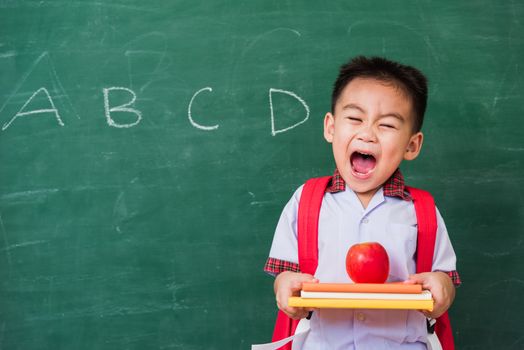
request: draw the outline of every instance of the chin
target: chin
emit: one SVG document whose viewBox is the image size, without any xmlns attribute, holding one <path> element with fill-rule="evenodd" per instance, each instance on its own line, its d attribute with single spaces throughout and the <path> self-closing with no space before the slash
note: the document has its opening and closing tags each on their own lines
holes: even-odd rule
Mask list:
<svg viewBox="0 0 524 350">
<path fill-rule="evenodd" d="M 359 193 L 363 193 L 362 194 L 376 191 L 379 186 L 375 186 L 375 181 L 370 180 L 370 178 L 362 179 L 357 176 L 353 176 L 353 174 L 349 174 L 349 177 L 346 173 L 346 175 L 342 175 L 344 180 L 350 189 L 351 188 L 354 192 Z"/>
<path fill-rule="evenodd" d="M 355 193 L 364 195 L 365 194 L 373 194 L 378 190 L 380 186 L 366 185 L 367 186 L 359 185 L 355 185 L 349 184 L 349 186 Z"/>
</svg>

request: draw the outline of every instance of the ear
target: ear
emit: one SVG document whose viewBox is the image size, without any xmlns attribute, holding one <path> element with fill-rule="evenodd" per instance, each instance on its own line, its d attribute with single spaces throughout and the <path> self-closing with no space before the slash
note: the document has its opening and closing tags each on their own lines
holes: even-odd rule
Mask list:
<svg viewBox="0 0 524 350">
<path fill-rule="evenodd" d="M 422 132 L 418 132 L 411 136 L 411 137 L 404 155 L 404 159 L 407 160 L 412 160 L 416 158 L 419 154 L 423 143 L 423 134 Z"/>
<path fill-rule="evenodd" d="M 325 138 L 327 142 L 332 143 L 335 129 L 335 117 L 329 112 L 325 114 L 324 123 L 324 138 Z"/>
</svg>

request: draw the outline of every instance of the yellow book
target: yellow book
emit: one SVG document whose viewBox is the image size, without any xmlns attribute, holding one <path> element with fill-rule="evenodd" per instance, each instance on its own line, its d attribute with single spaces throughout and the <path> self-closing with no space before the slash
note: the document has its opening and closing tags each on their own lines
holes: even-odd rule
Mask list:
<svg viewBox="0 0 524 350">
<path fill-rule="evenodd" d="M 372 309 L 393 309 L 424 310 L 433 311 L 433 300 L 382 300 L 360 299 L 331 299 L 327 298 L 319 299 L 296 297 L 289 297 L 288 302 L 289 306 L 296 307 L 328 308 Z"/>
</svg>

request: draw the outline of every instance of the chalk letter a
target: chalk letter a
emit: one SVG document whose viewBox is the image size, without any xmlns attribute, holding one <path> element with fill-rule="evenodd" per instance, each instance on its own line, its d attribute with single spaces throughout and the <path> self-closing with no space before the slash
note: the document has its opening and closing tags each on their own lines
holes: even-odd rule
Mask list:
<svg viewBox="0 0 524 350">
<path fill-rule="evenodd" d="M 271 132 L 272 136 L 276 136 L 276 134 L 285 132 L 294 128 L 301 124 L 305 123 L 308 120 L 310 112 L 309 108 L 305 101 L 293 92 L 274 88 L 269 88 L 269 97 L 271 117 Z M 306 111 L 306 115 L 304 119 L 292 125 L 285 128 L 279 129 L 277 130 L 275 127 L 275 121 L 273 104 L 272 93 L 280 93 L 288 95 L 298 100 L 302 105 Z"/>
<path fill-rule="evenodd" d="M 11 120 L 3 125 L 2 130 L 3 131 L 10 127 L 10 126 L 17 118 L 31 115 L 35 114 L 46 113 L 54 113 L 57 121 L 60 126 L 65 126 L 54 104 L 52 99 L 49 94 L 46 88 L 42 87 L 32 94 L 32 95 L 25 103 L 15 115 Z M 48 108 L 25 111 L 24 110 L 27 106 L 40 92 L 43 92 L 46 96 L 49 103 L 52 108 Z"/>
<path fill-rule="evenodd" d="M 132 127 L 136 125 L 141 121 L 142 117 L 142 113 L 138 110 L 134 108 L 128 107 L 134 104 L 136 97 L 135 93 L 131 90 L 127 88 L 123 87 L 112 87 L 103 89 L 104 101 L 105 114 L 108 125 L 113 127 L 120 128 L 128 128 Z M 114 90 L 121 91 L 125 91 L 129 93 L 132 97 L 130 101 L 121 105 L 114 107 L 109 108 L 109 93 Z M 132 113 L 136 115 L 136 121 L 129 123 L 118 123 L 112 118 L 111 113 L 114 112 L 125 112 Z"/>
</svg>

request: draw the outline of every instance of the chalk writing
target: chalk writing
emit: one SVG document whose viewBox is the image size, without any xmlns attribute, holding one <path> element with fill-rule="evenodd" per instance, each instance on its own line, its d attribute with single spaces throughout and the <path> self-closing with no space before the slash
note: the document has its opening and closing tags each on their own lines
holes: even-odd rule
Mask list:
<svg viewBox="0 0 524 350">
<path fill-rule="evenodd" d="M 304 123 L 309 119 L 310 111 L 309 107 L 305 101 L 295 93 L 291 91 L 273 88 L 269 88 L 269 95 L 271 134 L 272 136 L 289 131 Z M 130 128 L 139 124 L 142 119 L 142 112 L 133 106 L 138 98 L 134 91 L 125 87 L 110 87 L 102 89 L 104 104 L 104 112 L 106 121 L 109 126 L 117 128 Z M 45 113 L 54 113 L 57 123 L 61 126 L 65 125 L 48 91 L 44 86 L 35 91 L 14 116 L 6 123 L 1 127 L 4 132 L 18 118 L 31 115 Z M 305 111 L 305 117 L 301 120 L 289 126 L 276 129 L 273 94 L 278 93 L 293 97 L 302 105 Z M 205 91 L 213 92 L 212 87 L 204 87 L 194 93 L 189 102 L 187 112 L 189 121 L 192 126 L 200 130 L 207 131 L 212 131 L 219 128 L 219 124 L 211 125 L 203 125 L 195 121 L 192 114 L 192 107 L 195 100 L 198 95 Z M 51 108 L 43 108 L 31 110 L 26 110 L 31 101 L 39 94 L 44 94 Z M 117 91 L 124 92 L 131 96 L 128 102 L 115 106 L 111 106 L 110 95 Z M 117 112 L 131 113 L 134 117 L 133 121 L 124 123 L 116 121 L 114 115 Z"/>
<path fill-rule="evenodd" d="M 44 51 L 36 59 L 22 76 L 7 99 L 0 107 L 0 114 L 10 104 L 15 97 L 30 92 L 22 92 L 22 87 L 37 68 L 44 73 L 48 73 L 51 80 L 47 85 L 43 84 L 38 90 L 34 91 L 16 113 L 6 122 L 2 126 L 1 131 L 6 131 L 18 118 L 44 114 L 52 114 L 59 126 L 65 126 L 59 107 L 63 115 L 64 110 L 73 114 L 80 119 L 60 79 L 48 52 Z M 310 110 L 306 102 L 293 91 L 274 88 L 269 88 L 270 123 L 272 136 L 289 131 L 306 122 L 309 118 Z M 120 86 L 106 87 L 102 88 L 104 115 L 108 126 L 116 128 L 131 128 L 140 124 L 144 114 L 135 105 L 138 96 L 133 89 L 133 83 L 130 72 L 130 88 Z M 303 119 L 291 125 L 285 127 L 277 126 L 274 105 L 274 94 L 283 94 L 294 98 L 302 105 L 305 111 L 305 115 Z M 193 112 L 193 106 L 198 96 L 205 91 L 213 93 L 213 87 L 207 86 L 195 92 L 190 99 L 187 109 L 187 115 L 189 122 L 194 128 L 204 131 L 213 131 L 219 128 L 220 124 L 205 125 L 197 121 Z M 154 69 L 155 74 L 161 68 L 160 64 L 165 58 L 165 51 L 135 50 L 127 50 L 125 54 L 128 58 L 128 68 L 131 73 L 130 56 L 134 54 L 160 54 L 160 58 Z M 265 34 L 269 34 L 281 30 L 290 31 L 300 37 L 300 32 L 286 28 L 278 28 Z M 151 83 L 152 79 L 140 88 L 138 92 L 142 92 Z M 116 105 L 115 100 L 122 101 L 121 93 L 127 102 Z M 37 102 L 36 99 L 43 100 L 49 105 L 42 107 L 42 102 Z M 281 73 L 285 72 L 285 68 L 281 64 L 278 69 Z M 48 86 L 52 87 L 53 99 L 48 89 Z M 3 56 L 10 57 L 16 53 L 10 53 Z M 36 108 L 36 102 L 41 104 Z"/>
<path fill-rule="evenodd" d="M 22 87 L 37 68 L 40 68 L 44 73 L 46 67 L 42 67 L 43 62 L 47 62 L 48 73 L 51 73 L 51 80 L 50 85 L 54 87 L 59 87 L 54 92 L 59 93 L 64 97 L 74 114 L 79 118 L 59 78 L 48 51 L 43 51 L 36 59 L 26 72 L 22 76 L 7 99 L 0 108 L 0 114 L 14 97 L 20 95 L 19 92 Z M 47 89 L 43 87 L 35 92 L 11 120 L 3 125 L 2 130 L 6 130 L 11 125 L 13 121 L 19 117 L 34 114 L 54 112 L 60 126 L 64 126 L 58 110 L 55 106 L 54 102 L 51 98 Z M 31 111 L 31 113 L 23 112 L 25 108 L 35 96 L 41 92 L 43 92 L 52 108 L 40 109 Z"/>
<path fill-rule="evenodd" d="M 11 120 L 3 125 L 2 130 L 6 130 L 17 118 L 36 114 L 47 113 L 54 113 L 57 121 L 60 126 L 65 126 L 56 108 L 50 95 L 46 88 L 41 87 L 31 95 L 31 96 L 24 104 Z M 48 108 L 38 109 L 28 111 L 24 111 L 27 106 L 40 92 L 44 93 L 49 103 L 52 108 Z"/>
<path fill-rule="evenodd" d="M 274 88 L 269 88 L 269 99 L 271 130 L 272 136 L 289 131 L 306 122 L 309 118 L 310 110 L 306 102 L 293 91 Z M 138 125 L 143 117 L 143 113 L 135 105 L 137 94 L 132 89 L 120 86 L 102 88 L 104 115 L 108 125 L 115 128 L 131 128 Z M 0 114 L 14 97 L 22 95 L 21 89 L 35 69 L 43 62 L 47 62 L 47 67 L 43 66 L 41 70 L 47 69 L 51 79 L 50 85 L 54 88 L 53 93 L 54 99 L 66 100 L 66 105 L 62 102 L 59 106 L 61 110 L 65 108 L 74 114 L 80 120 L 80 116 L 76 112 L 65 89 L 59 78 L 48 51 L 40 55 L 23 75 L 8 98 L 0 107 Z M 53 114 L 59 127 L 65 125 L 62 117 L 47 87 L 43 85 L 31 95 L 14 115 L 11 119 L 4 123 L 1 130 L 4 131 L 11 127 L 14 122 L 20 118 L 42 114 Z M 289 126 L 277 128 L 273 94 L 283 94 L 294 98 L 302 105 L 305 111 L 305 115 L 303 119 Z M 213 131 L 219 128 L 220 124 L 205 125 L 196 121 L 193 111 L 193 106 L 198 96 L 205 91 L 213 93 L 213 87 L 207 86 L 195 92 L 190 99 L 187 110 L 187 116 L 190 123 L 194 128 L 204 131 Z M 127 102 L 115 106 L 115 97 L 111 98 L 113 94 L 123 94 L 125 99 L 128 94 Z M 49 105 L 41 108 L 41 101 L 39 106 L 31 109 L 31 105 L 35 105 L 37 99 L 42 100 Z M 136 53 L 143 53 L 147 51 L 132 51 L 126 51 L 126 56 Z M 141 93 L 150 82 L 140 88 Z M 285 71 L 283 67 L 279 65 L 280 70 Z M 154 71 L 159 69 L 159 62 Z M 297 36 L 301 34 L 293 31 Z M 131 87 L 133 81 L 130 79 Z"/>
<path fill-rule="evenodd" d="M 269 91 L 270 114 L 271 116 L 271 132 L 272 136 L 276 136 L 277 134 L 285 132 L 290 130 L 304 123 L 308 120 L 310 112 L 309 108 L 305 101 L 293 92 L 274 88 L 270 88 Z M 275 119 L 274 112 L 272 94 L 275 93 L 282 93 L 290 96 L 295 98 L 302 104 L 306 112 L 306 115 L 304 119 L 288 127 L 281 129 L 276 130 L 275 125 Z"/>
<path fill-rule="evenodd" d="M 204 87 L 196 92 L 192 97 L 189 103 L 188 108 L 188 118 L 192 126 L 201 130 L 211 131 L 212 130 L 216 130 L 219 126 L 218 124 L 211 126 L 205 126 L 195 122 L 192 117 L 191 110 L 192 112 L 192 105 L 194 100 L 197 95 L 204 91 L 208 91 L 212 92 L 212 88 L 210 87 Z"/>
<path fill-rule="evenodd" d="M 132 127 L 136 125 L 141 121 L 142 117 L 142 113 L 138 110 L 134 108 L 128 107 L 134 104 L 136 97 L 135 93 L 131 90 L 127 88 L 123 87 L 112 87 L 103 89 L 104 101 L 105 114 L 108 125 L 113 127 L 120 128 L 128 128 Z M 109 99 L 109 95 L 110 91 L 125 91 L 129 93 L 132 97 L 130 101 L 121 105 L 114 107 L 110 108 Z M 114 112 L 125 112 L 132 113 L 136 115 L 136 121 L 129 123 L 118 123 L 112 118 L 111 113 Z"/>
</svg>

